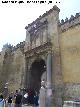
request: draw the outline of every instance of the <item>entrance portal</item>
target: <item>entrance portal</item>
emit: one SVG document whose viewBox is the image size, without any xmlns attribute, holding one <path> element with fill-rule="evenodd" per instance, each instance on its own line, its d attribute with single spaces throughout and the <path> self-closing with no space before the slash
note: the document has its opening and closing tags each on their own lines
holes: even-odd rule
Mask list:
<svg viewBox="0 0 80 107">
<path fill-rule="evenodd" d="M 46 79 L 46 65 L 44 60 L 42 59 L 38 59 L 40 60 L 36 60 L 32 63 L 30 71 L 31 73 L 30 83 L 30 87 L 31 89 L 36 91 L 39 92 L 41 85 L 41 78 Z"/>
</svg>

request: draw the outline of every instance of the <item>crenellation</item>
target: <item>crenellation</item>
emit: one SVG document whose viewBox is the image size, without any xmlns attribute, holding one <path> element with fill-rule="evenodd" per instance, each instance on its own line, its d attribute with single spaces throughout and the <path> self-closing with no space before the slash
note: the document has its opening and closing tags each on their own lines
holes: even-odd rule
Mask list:
<svg viewBox="0 0 80 107">
<path fill-rule="evenodd" d="M 15 47 L 17 50 L 19 48 L 17 44 Z"/>
<path fill-rule="evenodd" d="M 70 19 L 66 18 L 65 21 L 62 19 L 60 24 L 59 25 L 61 28 L 62 33 L 63 32 L 69 29 L 70 28 L 76 26 L 74 25 L 80 24 L 80 13 L 76 13 L 76 15 L 75 16 L 71 15 Z"/>
<path fill-rule="evenodd" d="M 80 16 L 80 13 L 76 13 L 75 18 L 76 16 L 76 18 Z"/>
<path fill-rule="evenodd" d="M 65 22 L 68 22 L 68 18 L 66 16 Z"/>
<path fill-rule="evenodd" d="M 3 45 L 2 51 L 0 52 L 4 53 L 4 56 L 6 52 L 7 53 L 7 55 L 11 54 L 13 46 L 13 45 L 6 43 L 8 44 Z M 1 55 L 2 55 L 2 54 L 1 53 Z"/>
<path fill-rule="evenodd" d="M 73 18 L 75 18 L 72 14 L 69 20 L 71 20 L 71 21 L 75 19 Z"/>
<path fill-rule="evenodd" d="M 38 17 L 41 18 L 41 15 Z"/>
<path fill-rule="evenodd" d="M 62 24 L 64 24 L 64 20 L 62 18 L 61 23 Z"/>
<path fill-rule="evenodd" d="M 23 41 L 23 45 L 25 45 L 25 41 Z"/>
<path fill-rule="evenodd" d="M 15 45 L 12 49 L 12 51 L 15 51 Z"/>
<path fill-rule="evenodd" d="M 23 88 L 27 88 L 28 85 L 33 85 L 38 79 L 38 81 L 36 85 L 37 87 L 39 82 L 39 85 L 41 81 L 39 81 L 41 78 L 41 80 L 46 76 L 47 81 L 45 82 L 48 82 L 48 78 L 51 85 L 51 88 L 50 92 L 52 91 L 52 102 L 50 103 L 54 104 L 50 107 L 62 107 L 63 102 L 66 100 L 72 100 L 77 98 L 80 100 L 80 53 L 79 45 L 80 43 L 80 28 L 78 24 L 80 24 L 80 13 L 76 13 L 76 15 L 75 16 L 71 15 L 71 16 L 68 20 L 67 16 L 65 20 L 62 19 L 60 22 L 58 15 L 60 14 L 58 13 L 56 6 L 55 9 L 57 11 L 53 11 L 53 9 L 51 9 L 45 13 L 30 24 L 29 23 L 27 27 L 25 27 L 26 31 L 26 40 L 19 43 L 14 46 L 9 44 L 5 45 L 4 44 L 4 48 L 0 54 L 0 72 L 1 77 L 0 77 L 3 82 L 8 81 L 9 83 L 9 87 L 10 92 L 17 90 L 15 89 Z M 40 60 L 40 58 L 45 61 L 45 65 L 43 66 L 43 61 L 41 62 L 40 67 L 46 68 L 45 71 L 45 75 L 40 73 L 42 71 L 45 70 L 41 68 L 41 70 L 36 69 L 37 64 L 36 66 L 35 64 L 35 69 L 32 69 L 33 71 L 31 71 L 32 66 L 34 65 L 35 59 L 38 63 Z M 37 76 L 38 72 L 40 76 L 41 74 L 42 76 L 43 77 L 38 76 L 40 77 Z M 7 77 L 5 79 L 5 77 L 7 73 Z M 2 84 L 0 82 L 0 88 Z M 58 25 L 57 27 L 58 24 L 60 29 L 58 29 Z M 49 74 L 50 72 L 48 71 L 51 71 L 51 74 Z M 32 72 L 33 72 L 34 75 L 32 75 Z M 51 14 L 49 13 L 52 12 Z M 1 93 L 1 88 L 0 91 Z M 51 77 L 51 81 L 50 79 Z"/>
<path fill-rule="evenodd" d="M 16 46 L 10 45 L 7 47 L 9 48 L 5 47 L 6 48 L 5 51 L 7 51 L 8 53 L 8 51 L 13 52 L 17 50 L 18 48 L 22 48 L 23 47 L 24 49 L 25 41 L 18 43 Z M 12 51 L 10 51 L 10 50 L 11 50 Z"/>
<path fill-rule="evenodd" d="M 16 46 L 18 49 L 20 46 L 19 42 Z"/>
<path fill-rule="evenodd" d="M 20 44 L 21 46 L 23 42 L 20 42 Z"/>
<path fill-rule="evenodd" d="M 54 10 L 60 12 L 60 9 L 55 5 L 54 4 L 53 8 L 48 11 L 47 11 L 42 15 L 39 16 L 36 20 L 29 24 L 27 24 L 29 25 L 24 28 L 27 29 L 31 26 L 32 26 L 37 22 L 49 14 Z"/>
</svg>

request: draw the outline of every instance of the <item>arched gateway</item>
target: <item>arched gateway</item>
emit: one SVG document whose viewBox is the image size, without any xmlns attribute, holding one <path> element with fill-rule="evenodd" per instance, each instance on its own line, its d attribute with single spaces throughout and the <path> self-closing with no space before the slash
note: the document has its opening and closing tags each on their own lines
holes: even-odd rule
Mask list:
<svg viewBox="0 0 80 107">
<path fill-rule="evenodd" d="M 29 87 L 34 90 L 38 92 L 39 92 L 41 85 L 41 80 L 44 79 L 46 80 L 46 75 L 42 75 L 45 74 L 46 74 L 46 65 L 44 60 L 42 59 L 36 59 L 32 64 L 30 70 L 31 73 L 31 77 Z"/>
<path fill-rule="evenodd" d="M 24 86 L 26 87 L 24 88 L 32 89 L 38 92 L 39 92 L 41 85 L 41 81 L 44 80 L 45 80 L 47 85 L 51 87 L 51 77 L 52 79 L 51 74 L 51 68 L 52 70 L 51 66 L 52 60 L 51 56 L 52 58 L 51 49 L 51 44 L 52 43 L 48 42 L 44 44 L 45 45 L 41 47 L 40 45 L 37 49 L 37 46 L 34 51 L 34 49 L 29 51 L 25 54 L 26 60 L 26 65 L 25 63 L 26 69 L 25 82 Z M 36 49 L 36 53 L 35 51 Z"/>
<path fill-rule="evenodd" d="M 41 81 L 44 80 L 45 80 L 46 88 L 46 97 L 51 94 L 50 93 L 52 90 L 52 45 L 50 41 L 47 41 L 49 42 L 43 44 L 43 45 L 36 47 L 35 48 L 35 49 L 28 50 L 25 54 L 26 60 L 26 65 L 25 63 L 26 68 L 25 83 L 25 87 L 26 89 L 30 89 L 38 92 L 39 94 L 41 86 Z"/>
<path fill-rule="evenodd" d="M 27 26 L 25 27 L 26 31 L 26 37 L 24 49 L 25 63 L 25 68 L 24 83 L 24 87 L 29 89 L 30 88 L 38 92 L 40 91 L 41 84 L 41 80 L 44 79 L 45 79 L 46 85 L 46 95 L 48 99 L 50 97 L 50 93 L 52 90 L 53 94 L 52 92 L 53 102 L 52 100 L 53 105 L 56 105 L 53 107 L 62 107 L 62 77 L 60 65 L 60 50 L 59 41 L 58 28 L 57 26 L 58 22 L 59 8 L 55 6 L 53 8 L 43 15 Z"/>
</svg>

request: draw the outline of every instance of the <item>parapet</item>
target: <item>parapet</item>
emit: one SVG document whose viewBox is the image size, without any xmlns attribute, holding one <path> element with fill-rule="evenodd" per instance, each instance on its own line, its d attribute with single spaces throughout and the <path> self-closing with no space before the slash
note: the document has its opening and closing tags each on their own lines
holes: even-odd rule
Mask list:
<svg viewBox="0 0 80 107">
<path fill-rule="evenodd" d="M 68 19 L 67 16 L 65 20 L 62 19 L 60 23 L 59 21 L 59 25 L 61 28 L 62 33 L 63 32 L 67 30 L 72 27 L 76 26 L 76 25 L 80 24 L 80 13 L 76 13 L 76 15 L 75 16 L 71 15 L 70 19 Z"/>
<path fill-rule="evenodd" d="M 8 53 L 13 52 L 20 48 L 21 50 L 23 48 L 24 50 L 25 41 L 19 43 L 15 46 L 11 45 L 12 44 L 7 44 L 3 45 L 2 51 L 7 52 Z M 1 56 L 1 51 L 0 54 Z"/>
<path fill-rule="evenodd" d="M 19 48 L 24 48 L 25 42 L 25 41 L 19 43 L 11 49 L 13 50 L 11 51 L 15 51 Z"/>
<path fill-rule="evenodd" d="M 48 11 L 45 12 L 47 13 L 45 13 L 41 16 L 40 14 L 39 18 L 38 18 L 34 21 L 32 23 L 28 24 L 29 25 L 24 28 L 27 29 L 32 26 L 37 22 L 44 17 L 48 15 L 54 10 L 60 12 L 60 9 L 55 5 L 54 4 L 53 8 Z"/>
</svg>

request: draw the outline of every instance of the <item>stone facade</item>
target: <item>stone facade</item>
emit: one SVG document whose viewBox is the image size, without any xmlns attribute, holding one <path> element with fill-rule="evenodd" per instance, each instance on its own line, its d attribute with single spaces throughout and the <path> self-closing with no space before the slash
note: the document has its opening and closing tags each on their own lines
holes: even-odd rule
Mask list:
<svg viewBox="0 0 80 107">
<path fill-rule="evenodd" d="M 16 47 L 10 46 L 4 47 L 0 54 L 0 79 L 1 77 L 0 86 L 0 92 L 4 91 L 5 84 L 8 82 L 8 92 L 14 91 L 14 93 L 16 89 L 23 88 L 32 88 L 38 91 L 40 90 L 41 82 L 42 78 L 46 80 L 46 91 L 47 89 L 46 97 L 50 97 L 48 94 L 51 89 L 52 92 L 51 96 L 52 100 L 51 107 L 62 107 L 64 101 L 73 100 L 80 100 L 80 72 L 79 74 L 80 68 L 80 46 L 79 48 L 80 40 L 80 15 L 78 12 L 74 17 L 72 14 L 70 19 L 66 18 L 64 22 L 62 19 L 60 23 L 59 20 L 59 7 L 55 6 L 47 12 L 45 13 L 30 24 L 29 25 L 25 27 L 26 31 L 26 37 L 25 41 L 21 42 L 15 46 Z"/>
</svg>

